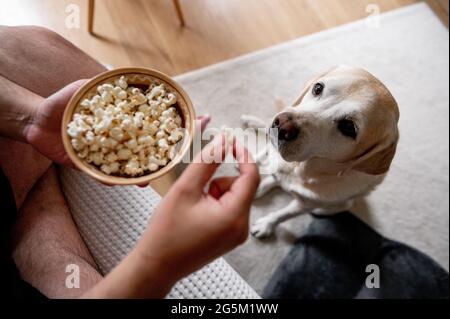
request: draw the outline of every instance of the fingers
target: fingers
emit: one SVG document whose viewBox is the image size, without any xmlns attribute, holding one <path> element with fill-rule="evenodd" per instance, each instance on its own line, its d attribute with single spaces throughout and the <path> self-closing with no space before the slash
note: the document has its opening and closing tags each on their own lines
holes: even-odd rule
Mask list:
<svg viewBox="0 0 450 319">
<path fill-rule="evenodd" d="M 218 199 L 230 189 L 231 185 L 235 182 L 238 177 L 236 176 L 232 177 L 228 176 L 224 177 L 221 177 L 213 180 L 210 184 L 209 188 L 208 193 L 216 199 Z"/>
<path fill-rule="evenodd" d="M 251 203 L 256 193 L 256 191 L 260 182 L 260 177 L 258 169 L 252 157 L 247 148 L 243 147 L 241 144 L 234 142 L 233 154 L 238 162 L 239 163 L 240 177 L 233 186 L 234 190 L 237 192 L 237 196 L 247 203 Z"/>
<path fill-rule="evenodd" d="M 201 151 L 194 159 L 193 163 L 190 164 L 178 180 L 176 184 L 185 185 L 189 185 L 193 192 L 202 193 L 204 187 L 213 175 L 219 165 L 220 165 L 226 154 L 226 144 L 224 136 L 222 134 L 218 136 Z"/>
<path fill-rule="evenodd" d="M 245 206 L 250 206 L 253 200 L 260 181 L 259 173 L 256 165 L 251 155 L 247 149 L 235 141 L 233 145 L 233 154 L 239 164 L 240 175 L 231 186 L 230 191 L 221 198 L 221 202 L 227 205 Z"/>
<path fill-rule="evenodd" d="M 198 117 L 197 118 L 198 121 L 200 121 L 200 127 L 202 133 L 210 121 L 211 119 L 210 115 L 206 114 L 207 115 L 202 115 Z"/>
</svg>

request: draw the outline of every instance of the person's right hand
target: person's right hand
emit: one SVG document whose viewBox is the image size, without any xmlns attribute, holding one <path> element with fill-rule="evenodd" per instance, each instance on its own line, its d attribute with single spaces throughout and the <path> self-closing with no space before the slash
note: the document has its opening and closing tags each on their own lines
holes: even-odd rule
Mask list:
<svg viewBox="0 0 450 319">
<path fill-rule="evenodd" d="M 155 263 L 161 266 L 161 277 L 168 276 L 164 282 L 175 282 L 237 246 L 245 241 L 248 235 L 250 207 L 260 181 L 258 170 L 247 149 L 235 142 L 233 144 L 233 154 L 239 164 L 240 175 L 235 177 L 224 177 L 213 180 L 210 185 L 208 192 L 204 192 L 204 188 L 220 164 L 214 163 L 204 163 L 200 157 L 210 153 L 212 149 L 219 150 L 224 158 L 226 151 L 225 138 L 221 136 L 205 147 L 190 166 L 185 171 L 161 202 L 154 213 L 148 227 L 137 246 L 136 250 L 144 261 Z"/>
<path fill-rule="evenodd" d="M 224 177 L 213 180 L 207 193 L 203 190 L 220 164 L 202 161 L 213 151 L 221 153 L 219 157 L 224 158 L 226 151 L 225 137 L 221 136 L 205 147 L 188 167 L 160 203 L 150 220 L 149 225 L 134 249 L 105 279 L 87 293 L 84 298 L 163 298 L 177 281 L 227 252 L 245 241 L 248 235 L 250 207 L 260 181 L 258 170 L 247 149 L 235 142 L 233 144 L 233 154 L 239 164 L 240 175 L 235 177 Z"/>
</svg>

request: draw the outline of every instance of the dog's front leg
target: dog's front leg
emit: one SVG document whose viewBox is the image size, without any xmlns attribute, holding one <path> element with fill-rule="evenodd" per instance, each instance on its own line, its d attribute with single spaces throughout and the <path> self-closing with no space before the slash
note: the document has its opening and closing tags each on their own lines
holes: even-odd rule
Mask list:
<svg viewBox="0 0 450 319">
<path fill-rule="evenodd" d="M 275 178 L 273 175 L 266 176 L 268 177 L 263 178 L 259 186 L 258 187 L 255 197 L 255 198 L 259 198 L 263 196 L 267 193 L 272 189 L 279 185 L 279 183 Z"/>
<path fill-rule="evenodd" d="M 274 232 L 275 229 L 278 224 L 290 218 L 294 217 L 298 215 L 306 212 L 306 209 L 298 199 L 293 199 L 287 206 L 277 211 L 271 213 L 257 220 L 252 226 L 250 231 L 253 236 L 257 238 L 263 238 L 271 236 Z"/>
</svg>

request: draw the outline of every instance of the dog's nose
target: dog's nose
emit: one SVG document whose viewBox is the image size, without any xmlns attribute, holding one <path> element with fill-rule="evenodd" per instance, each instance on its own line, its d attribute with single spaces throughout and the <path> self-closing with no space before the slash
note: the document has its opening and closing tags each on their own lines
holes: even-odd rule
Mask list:
<svg viewBox="0 0 450 319">
<path fill-rule="evenodd" d="M 291 141 L 295 139 L 296 139 L 300 132 L 300 128 L 296 126 L 292 119 L 292 116 L 288 113 L 282 113 L 275 118 L 272 124 L 272 128 L 274 128 L 278 129 L 278 139 L 282 141 Z"/>
</svg>

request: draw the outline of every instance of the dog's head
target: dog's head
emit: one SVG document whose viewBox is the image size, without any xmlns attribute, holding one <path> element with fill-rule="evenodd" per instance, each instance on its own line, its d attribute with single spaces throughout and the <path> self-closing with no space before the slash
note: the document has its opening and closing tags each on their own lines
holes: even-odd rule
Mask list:
<svg viewBox="0 0 450 319">
<path fill-rule="evenodd" d="M 275 116 L 271 127 L 277 129 L 277 134 L 271 134 L 271 142 L 278 148 L 281 155 L 288 162 L 300 162 L 316 157 L 329 159 L 341 164 L 346 169 L 354 169 L 373 175 L 384 174 L 388 170 L 394 155 L 399 135 L 397 125 L 399 118 L 399 111 L 396 101 L 386 87 L 376 78 L 365 70 L 344 66 L 340 66 L 330 70 L 310 81 L 296 102 Z"/>
</svg>

